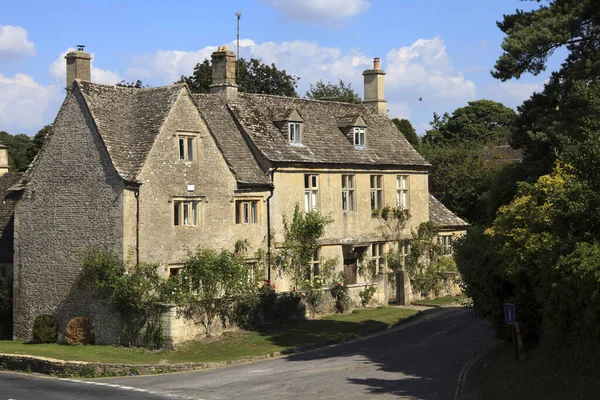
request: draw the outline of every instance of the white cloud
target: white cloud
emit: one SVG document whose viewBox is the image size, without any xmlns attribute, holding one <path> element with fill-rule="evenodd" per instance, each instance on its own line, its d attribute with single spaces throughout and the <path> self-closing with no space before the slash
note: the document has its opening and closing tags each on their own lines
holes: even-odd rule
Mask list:
<svg viewBox="0 0 600 400">
<path fill-rule="evenodd" d="M 520 105 L 535 92 L 541 92 L 548 80 L 541 81 L 543 82 L 526 83 L 509 81 L 486 85 L 482 91 L 483 97 L 500 102 L 509 107 L 515 108 Z"/>
<path fill-rule="evenodd" d="M 94 67 L 94 62 L 95 54 L 91 53 L 92 58 L 91 67 L 91 78 L 93 82 L 111 85 L 114 85 L 122 80 L 122 79 L 118 73 L 113 71 L 100 69 L 101 68 Z M 64 57 L 67 53 L 76 50 L 72 48 L 68 48 L 58 56 L 56 60 L 49 67 L 50 74 L 57 83 L 64 87 L 66 86 L 66 61 Z"/>
<path fill-rule="evenodd" d="M 160 50 L 150 54 L 137 56 L 132 59 L 130 68 L 127 70 L 126 74 L 130 79 L 135 80 L 139 79 L 145 82 L 149 80 L 153 82 L 158 82 L 161 84 L 171 84 L 179 79 L 183 75 L 190 76 L 196 64 L 201 62 L 205 59 L 210 59 L 211 53 L 218 49 L 216 46 L 208 46 L 196 51 Z M 247 43 L 245 38 L 244 43 Z"/>
<path fill-rule="evenodd" d="M 328 24 L 334 26 L 341 26 L 346 19 L 368 11 L 371 6 L 370 1 L 366 0 L 264 0 L 264 2 L 278 9 L 285 20 L 298 21 L 309 21 Z"/>
<path fill-rule="evenodd" d="M 44 125 L 50 123 L 54 117 L 62 98 L 61 91 L 58 86 L 54 85 L 45 86 L 38 83 L 31 77 L 25 74 L 17 73 L 12 78 L 4 76 L 0 73 L 0 126 L 5 130 L 13 134 L 22 132 L 29 133 L 33 133 L 40 129 Z"/>
<path fill-rule="evenodd" d="M 7 25 L 0 25 L 0 62 L 7 61 L 13 61 L 18 59 L 35 55 L 35 45 L 27 39 L 27 31 L 22 27 Z"/>
</svg>

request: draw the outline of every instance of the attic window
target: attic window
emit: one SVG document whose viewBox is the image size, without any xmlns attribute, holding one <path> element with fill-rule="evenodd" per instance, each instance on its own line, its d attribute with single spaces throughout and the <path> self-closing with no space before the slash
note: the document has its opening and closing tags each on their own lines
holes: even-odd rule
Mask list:
<svg viewBox="0 0 600 400">
<path fill-rule="evenodd" d="M 353 130 L 353 143 L 355 147 L 365 147 L 366 143 L 366 128 L 362 127 L 354 127 Z"/>
<path fill-rule="evenodd" d="M 288 135 L 289 143 L 292 144 L 301 144 L 301 123 L 299 122 L 288 122 Z"/>
</svg>

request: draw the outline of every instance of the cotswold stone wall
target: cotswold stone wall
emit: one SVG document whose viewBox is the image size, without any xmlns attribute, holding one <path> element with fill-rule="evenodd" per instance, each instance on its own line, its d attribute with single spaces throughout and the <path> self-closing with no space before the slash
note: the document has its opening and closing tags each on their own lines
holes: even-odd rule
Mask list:
<svg viewBox="0 0 600 400">
<path fill-rule="evenodd" d="M 111 165 L 108 155 L 78 92 L 68 96 L 55 122 L 54 132 L 49 138 L 45 149 L 38 158 L 37 165 L 15 211 L 14 321 L 13 338 L 17 340 L 27 340 L 31 338 L 33 322 L 39 314 L 51 314 L 57 318 L 60 339 L 70 318 L 81 316 L 90 318 L 94 325 L 97 343 L 114 343 L 119 338 L 119 318 L 95 300 L 90 289 L 77 286 L 81 268 L 80 253 L 93 245 L 105 246 L 120 255 L 122 251 L 122 200 L 123 184 Z"/>
</svg>

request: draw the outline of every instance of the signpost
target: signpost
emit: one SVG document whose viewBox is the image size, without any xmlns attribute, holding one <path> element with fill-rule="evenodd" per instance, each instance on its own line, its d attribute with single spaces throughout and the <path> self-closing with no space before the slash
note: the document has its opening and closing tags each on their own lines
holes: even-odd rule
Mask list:
<svg viewBox="0 0 600 400">
<path fill-rule="evenodd" d="M 516 320 L 516 316 L 515 305 L 512 303 L 504 303 L 504 314 L 506 323 L 512 325 L 512 331 L 513 341 L 515 352 L 515 359 L 517 360 L 524 359 L 523 354 L 523 346 L 519 326 Z"/>
</svg>

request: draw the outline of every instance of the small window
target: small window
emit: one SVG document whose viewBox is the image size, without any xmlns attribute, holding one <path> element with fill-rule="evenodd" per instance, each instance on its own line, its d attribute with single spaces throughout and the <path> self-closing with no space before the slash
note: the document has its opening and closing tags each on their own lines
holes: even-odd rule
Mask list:
<svg viewBox="0 0 600 400">
<path fill-rule="evenodd" d="M 397 190 L 396 197 L 397 207 L 404 209 L 408 209 L 409 205 L 408 197 L 409 193 L 408 180 L 408 175 L 397 175 Z"/>
<path fill-rule="evenodd" d="M 255 275 L 258 271 L 258 262 L 256 261 L 249 261 L 245 263 L 245 264 L 247 268 L 247 279 L 248 283 L 250 283 L 254 282 L 255 276 Z"/>
<path fill-rule="evenodd" d="M 408 241 L 403 242 L 405 243 L 400 244 L 400 249 L 402 257 L 402 264 L 405 268 L 406 266 L 407 258 L 409 254 L 410 250 L 410 246 Z"/>
<path fill-rule="evenodd" d="M 305 194 L 304 198 L 305 202 L 305 211 L 308 212 L 312 211 L 317 210 L 318 204 L 318 175 L 311 175 L 307 174 L 304 176 L 305 190 Z"/>
<path fill-rule="evenodd" d="M 259 217 L 258 213 L 259 201 L 257 200 L 236 200 L 236 224 L 255 224 L 259 223 Z"/>
<path fill-rule="evenodd" d="M 354 146 L 359 147 L 365 147 L 366 145 L 366 129 L 363 127 L 356 127 L 354 128 L 353 129 L 353 140 Z"/>
<path fill-rule="evenodd" d="M 355 179 L 355 175 L 342 175 L 342 211 L 355 211 L 355 184 L 354 186 Z"/>
<path fill-rule="evenodd" d="M 169 269 L 169 277 L 178 276 L 179 276 L 182 268 L 181 266 L 169 266 L 168 271 Z"/>
<path fill-rule="evenodd" d="M 184 161 L 193 161 L 195 156 L 195 148 L 194 150 L 195 142 L 195 138 L 192 136 L 178 136 L 178 146 L 179 160 Z"/>
<path fill-rule="evenodd" d="M 301 123 L 297 122 L 288 122 L 288 127 L 289 143 L 292 144 L 300 144 L 302 143 L 301 138 Z"/>
<path fill-rule="evenodd" d="M 378 274 L 383 274 L 385 265 L 384 260 L 384 256 L 385 252 L 384 248 L 385 244 L 383 243 L 371 243 L 371 255 L 372 259 L 376 266 L 376 270 Z"/>
<path fill-rule="evenodd" d="M 441 248 L 442 254 L 452 254 L 453 250 L 452 245 L 452 237 L 450 236 L 438 236 L 437 240 L 438 244 Z"/>
<path fill-rule="evenodd" d="M 311 282 L 312 282 L 317 278 L 320 276 L 321 258 L 321 251 L 319 247 L 313 254 L 313 255 L 310 267 L 306 270 L 306 279 L 307 279 Z"/>
<path fill-rule="evenodd" d="M 173 212 L 175 226 L 198 226 L 200 222 L 200 202 L 197 200 L 176 200 L 173 202 L 174 206 L 174 214 Z"/>
<path fill-rule="evenodd" d="M 383 177 L 382 175 L 370 175 L 370 185 L 371 207 L 372 210 L 378 210 L 383 208 L 383 189 L 382 185 Z"/>
</svg>

